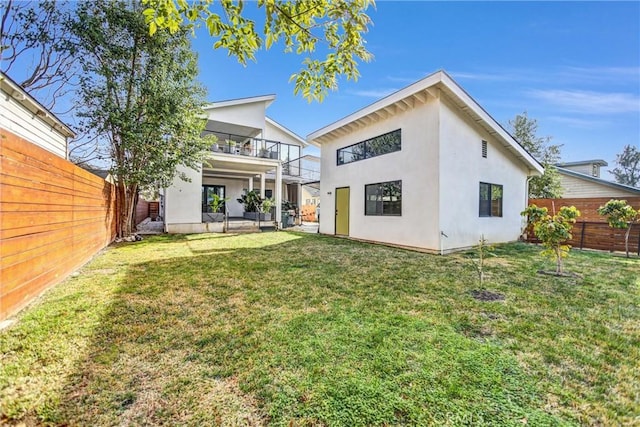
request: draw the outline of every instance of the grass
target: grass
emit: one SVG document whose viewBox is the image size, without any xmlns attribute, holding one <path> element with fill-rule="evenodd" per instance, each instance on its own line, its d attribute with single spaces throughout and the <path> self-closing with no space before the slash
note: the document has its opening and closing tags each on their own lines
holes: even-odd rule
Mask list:
<svg viewBox="0 0 640 427">
<path fill-rule="evenodd" d="M 579 278 L 538 275 L 535 271 L 551 267 L 538 256 L 539 248 L 521 244 L 499 246 L 486 265 L 486 289 L 504 295 L 506 301 L 484 302 L 472 298 L 471 291 L 478 289 L 477 275 L 467 254 L 436 256 L 322 236 L 281 232 L 246 235 L 157 236 L 134 244 L 114 245 L 19 316 L 16 324 L 0 333 L 0 422 L 57 425 L 470 425 L 630 425 L 640 422 L 640 261 L 601 253 L 573 251 L 565 269 L 581 274 Z"/>
</svg>

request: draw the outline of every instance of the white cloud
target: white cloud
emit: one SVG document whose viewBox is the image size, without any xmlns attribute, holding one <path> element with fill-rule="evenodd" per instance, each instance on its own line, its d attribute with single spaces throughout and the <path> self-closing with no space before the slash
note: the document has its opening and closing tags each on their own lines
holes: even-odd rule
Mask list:
<svg viewBox="0 0 640 427">
<path fill-rule="evenodd" d="M 562 90 L 552 89 L 550 90 L 532 90 L 527 92 L 528 95 L 534 98 L 559 107 L 566 111 L 590 114 L 610 114 L 640 112 L 640 97 L 629 93 L 608 93 L 591 91 L 571 90 Z"/>
<path fill-rule="evenodd" d="M 600 82 L 623 83 L 636 83 L 640 81 L 640 67 L 577 67 L 567 66 L 559 69 L 557 73 L 558 77 L 574 82 L 578 81 L 583 82 Z"/>
<path fill-rule="evenodd" d="M 397 88 L 381 88 L 379 89 L 362 90 L 350 91 L 348 92 L 349 94 L 362 97 L 375 98 L 382 98 L 387 96 L 397 91 Z"/>
<path fill-rule="evenodd" d="M 593 129 L 604 128 L 612 124 L 610 123 L 612 122 L 604 120 L 584 119 L 574 117 L 558 116 L 547 116 L 546 119 L 554 122 L 563 124 L 573 128 L 584 129 Z"/>
<path fill-rule="evenodd" d="M 564 85 L 574 85 L 578 83 L 590 83 L 627 84 L 640 82 L 640 67 L 595 67 L 561 66 L 555 68 L 535 69 L 531 68 L 521 69 L 490 69 L 479 71 L 451 71 L 450 74 L 455 78 L 461 80 L 491 81 L 536 82 L 553 82 Z"/>
</svg>

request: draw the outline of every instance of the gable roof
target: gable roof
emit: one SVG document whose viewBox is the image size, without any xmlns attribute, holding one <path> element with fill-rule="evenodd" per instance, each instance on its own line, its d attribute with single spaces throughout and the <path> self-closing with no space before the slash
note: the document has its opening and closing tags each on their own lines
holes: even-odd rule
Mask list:
<svg viewBox="0 0 640 427">
<path fill-rule="evenodd" d="M 270 124 L 281 131 L 289 135 L 294 139 L 298 141 L 302 144 L 303 147 L 307 147 L 309 145 L 307 141 L 303 138 L 284 126 L 269 117 L 265 116 L 265 119 L 266 123 Z"/>
<path fill-rule="evenodd" d="M 541 164 L 537 161 L 493 118 L 459 85 L 444 71 L 440 70 L 351 114 L 308 135 L 307 140 L 314 145 L 321 145 L 340 133 L 356 128 L 379 118 L 387 118 L 397 113 L 414 107 L 416 103 L 426 103 L 430 97 L 437 98 L 441 92 L 475 122 L 495 138 L 510 152 L 519 160 L 524 163 L 532 174 L 542 174 L 544 170 Z"/>
<path fill-rule="evenodd" d="M 0 83 L 1 89 L 33 114 L 49 125 L 63 136 L 72 138 L 77 135 L 61 120 L 53 113 L 45 107 L 16 82 L 7 75 L 0 72 Z"/>
<path fill-rule="evenodd" d="M 634 193 L 640 196 L 640 188 L 634 187 L 627 185 L 621 184 L 614 182 L 595 177 L 558 166 L 556 166 L 557 171 L 561 174 L 585 180 L 591 182 L 606 186 L 612 188 L 629 192 Z"/>
</svg>

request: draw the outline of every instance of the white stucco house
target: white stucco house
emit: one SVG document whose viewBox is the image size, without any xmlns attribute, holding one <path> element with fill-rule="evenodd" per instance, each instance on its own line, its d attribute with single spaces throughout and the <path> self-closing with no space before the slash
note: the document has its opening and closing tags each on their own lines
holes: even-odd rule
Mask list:
<svg viewBox="0 0 640 427">
<path fill-rule="evenodd" d="M 640 188 L 633 187 L 606 180 L 601 178 L 600 168 L 608 166 L 607 162 L 601 159 L 567 162 L 556 164 L 556 168 L 559 174 L 563 198 L 578 198 L 619 197 L 636 197 L 640 196 Z"/>
<path fill-rule="evenodd" d="M 243 206 L 236 199 L 254 189 L 262 198 L 269 197 L 276 201 L 273 222 L 282 223 L 281 204 L 283 200 L 298 204 L 301 199 L 301 184 L 307 181 L 302 164 L 302 151 L 307 145 L 305 140 L 282 125 L 266 116 L 266 109 L 276 99 L 274 94 L 254 97 L 214 102 L 203 109 L 207 119 L 204 135 L 215 135 L 217 139 L 199 170 L 185 168 L 181 169 L 192 181 L 186 182 L 178 178 L 163 193 L 163 214 L 166 232 L 178 233 L 222 232 L 225 226 L 224 222 L 212 217 L 209 204 L 214 193 L 228 200 L 224 209 L 228 218 L 242 218 Z"/>
<path fill-rule="evenodd" d="M 320 221 L 320 232 L 444 253 L 473 246 L 482 235 L 492 243 L 518 240 L 523 223 L 520 213 L 527 205 L 528 178 L 542 174 L 544 168 L 471 97 L 445 71 L 439 71 L 413 84 L 310 134 L 306 141 L 321 146 L 321 176 L 320 195 L 323 214 Z"/>
<path fill-rule="evenodd" d="M 0 89 L 1 93 L 0 110 L 1 127 L 22 138 L 35 144 L 64 159 L 68 159 L 68 139 L 75 137 L 75 133 L 71 129 L 7 75 L 0 73 Z"/>
</svg>

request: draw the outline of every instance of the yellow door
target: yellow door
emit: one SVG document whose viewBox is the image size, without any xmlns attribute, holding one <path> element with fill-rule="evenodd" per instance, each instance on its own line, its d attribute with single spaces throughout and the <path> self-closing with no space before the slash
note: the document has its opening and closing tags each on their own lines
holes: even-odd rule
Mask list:
<svg viewBox="0 0 640 427">
<path fill-rule="evenodd" d="M 336 205 L 335 222 L 336 226 L 335 230 L 335 234 L 338 235 L 349 236 L 349 198 L 350 190 L 348 186 L 343 188 L 336 188 Z"/>
</svg>

